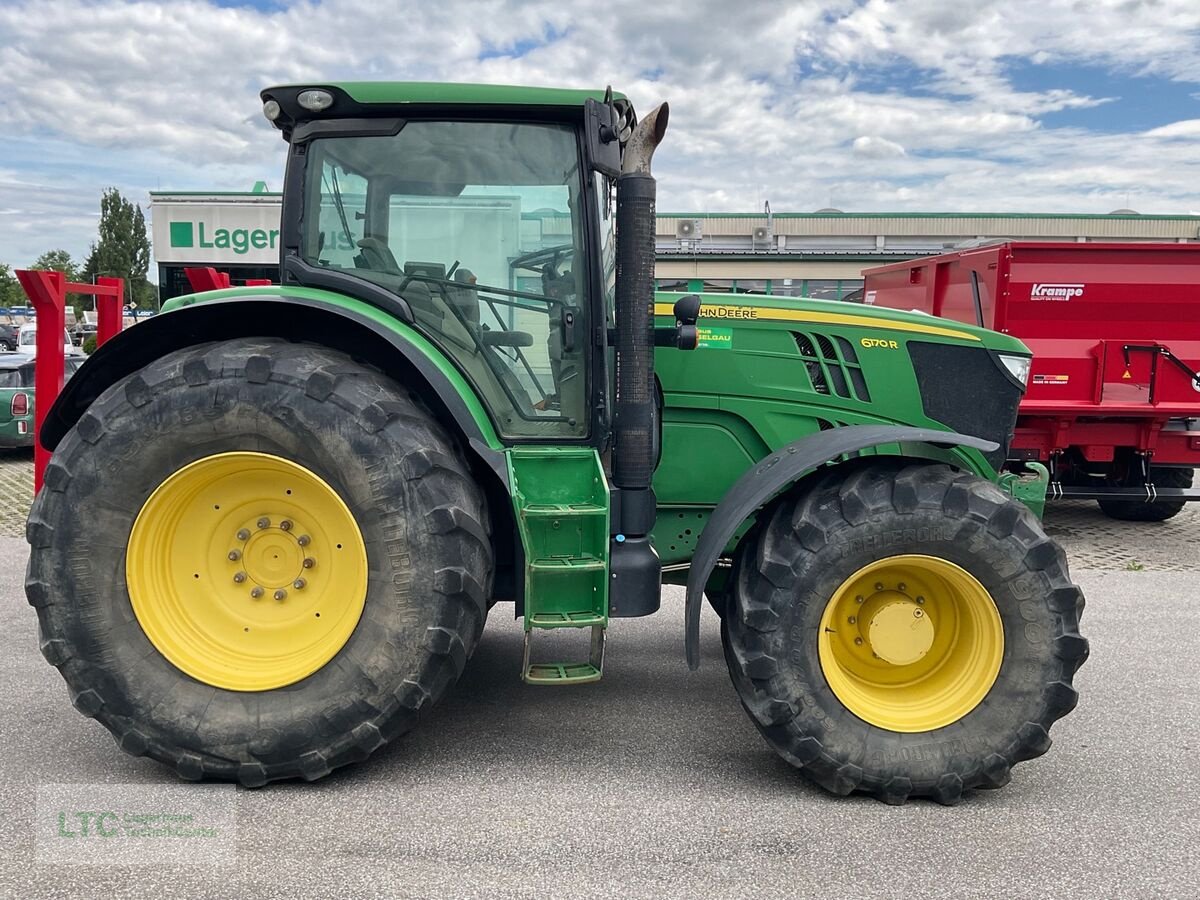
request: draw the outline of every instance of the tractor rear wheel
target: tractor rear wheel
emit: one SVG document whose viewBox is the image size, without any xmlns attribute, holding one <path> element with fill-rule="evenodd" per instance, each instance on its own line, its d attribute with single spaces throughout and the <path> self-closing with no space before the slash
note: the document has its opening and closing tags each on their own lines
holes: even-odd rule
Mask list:
<svg viewBox="0 0 1200 900">
<path fill-rule="evenodd" d="M 167 355 L 105 391 L 58 446 L 30 517 L 27 597 L 39 614 L 41 651 L 65 678 L 76 709 L 106 725 L 124 750 L 169 764 L 182 777 L 236 780 L 249 787 L 296 776 L 311 780 L 367 755 L 411 729 L 462 672 L 484 628 L 493 562 L 484 499 L 449 435 L 413 396 L 378 372 L 324 348 L 264 338 L 203 345 Z"/>
<path fill-rule="evenodd" d="M 1119 520 L 1141 522 L 1155 522 L 1164 521 L 1173 517 L 1183 510 L 1186 500 L 1159 500 L 1151 502 L 1133 500 L 1101 499 L 1097 501 L 1100 508 L 1108 517 Z M 1193 485 L 1194 470 L 1190 468 L 1151 467 L 1150 473 L 1152 482 L 1158 487 L 1181 488 L 1189 488 Z"/>
<path fill-rule="evenodd" d="M 967 789 L 1003 786 L 1014 764 L 1043 754 L 1050 744 L 1049 726 L 1077 704 L 1072 678 L 1087 654 L 1087 642 L 1077 632 L 1083 597 L 1069 579 L 1065 557 L 1027 508 L 984 480 L 940 465 L 892 466 L 877 463 L 846 475 L 831 474 L 802 495 L 782 500 L 739 559 L 732 602 L 722 628 L 731 677 L 747 711 L 773 748 L 812 780 L 838 795 L 860 790 L 892 804 L 919 795 L 954 804 Z"/>
</svg>

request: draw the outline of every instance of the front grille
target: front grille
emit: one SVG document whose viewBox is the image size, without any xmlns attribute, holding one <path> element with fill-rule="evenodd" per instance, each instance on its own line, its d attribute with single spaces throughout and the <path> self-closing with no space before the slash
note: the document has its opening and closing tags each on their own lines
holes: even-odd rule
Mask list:
<svg viewBox="0 0 1200 900">
<path fill-rule="evenodd" d="M 815 392 L 869 403 L 871 398 L 861 366 L 851 341 L 839 336 L 793 332 L 795 340 Z"/>
<path fill-rule="evenodd" d="M 1012 437 L 1022 392 L 1007 375 L 988 350 L 982 348 L 910 341 L 907 346 L 915 371 L 926 416 L 957 432 L 998 442 L 1000 449 L 984 455 L 996 470 L 1004 463 Z"/>
</svg>

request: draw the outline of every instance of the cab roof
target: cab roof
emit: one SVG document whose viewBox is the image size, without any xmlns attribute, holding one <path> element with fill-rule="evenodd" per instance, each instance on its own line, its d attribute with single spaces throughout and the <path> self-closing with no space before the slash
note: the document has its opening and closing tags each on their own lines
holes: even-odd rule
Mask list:
<svg viewBox="0 0 1200 900">
<path fill-rule="evenodd" d="M 265 89 L 263 95 L 274 95 L 278 92 L 290 93 L 308 88 L 332 88 L 340 90 L 357 103 L 392 105 L 402 104 L 445 105 L 484 105 L 566 107 L 582 106 L 587 99 L 602 100 L 606 94 L 604 88 L 592 90 L 486 84 L 422 82 L 333 82 L 283 85 Z M 613 99 L 625 99 L 624 95 L 614 92 Z"/>
</svg>

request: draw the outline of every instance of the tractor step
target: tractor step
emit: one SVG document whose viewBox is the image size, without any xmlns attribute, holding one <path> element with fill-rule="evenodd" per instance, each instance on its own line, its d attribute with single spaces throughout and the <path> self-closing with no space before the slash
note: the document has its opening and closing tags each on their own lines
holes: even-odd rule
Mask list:
<svg viewBox="0 0 1200 900">
<path fill-rule="evenodd" d="M 522 672 L 522 680 L 526 683 L 536 685 L 559 685 L 582 684 L 598 681 L 602 678 L 605 640 L 605 628 L 603 624 L 591 625 L 592 633 L 588 662 L 565 662 L 531 663 L 530 658 L 533 632 L 529 629 L 525 633 Z"/>
<path fill-rule="evenodd" d="M 525 640 L 522 679 L 528 684 L 580 684 L 601 679 L 605 630 L 608 621 L 609 491 L 597 451 L 583 448 L 517 447 L 508 451 L 514 509 L 526 554 L 524 610 Z M 591 647 L 587 662 L 530 663 L 530 653 L 534 629 L 591 628 Z"/>
</svg>

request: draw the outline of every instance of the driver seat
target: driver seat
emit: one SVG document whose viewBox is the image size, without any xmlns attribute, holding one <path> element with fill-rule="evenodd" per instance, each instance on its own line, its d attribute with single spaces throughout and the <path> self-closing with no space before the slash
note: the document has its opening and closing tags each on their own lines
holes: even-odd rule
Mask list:
<svg viewBox="0 0 1200 900">
<path fill-rule="evenodd" d="M 361 250 L 354 262 L 358 267 L 387 272 L 400 273 L 401 269 L 394 255 L 386 243 L 378 237 L 365 236 L 356 243 Z"/>
</svg>

